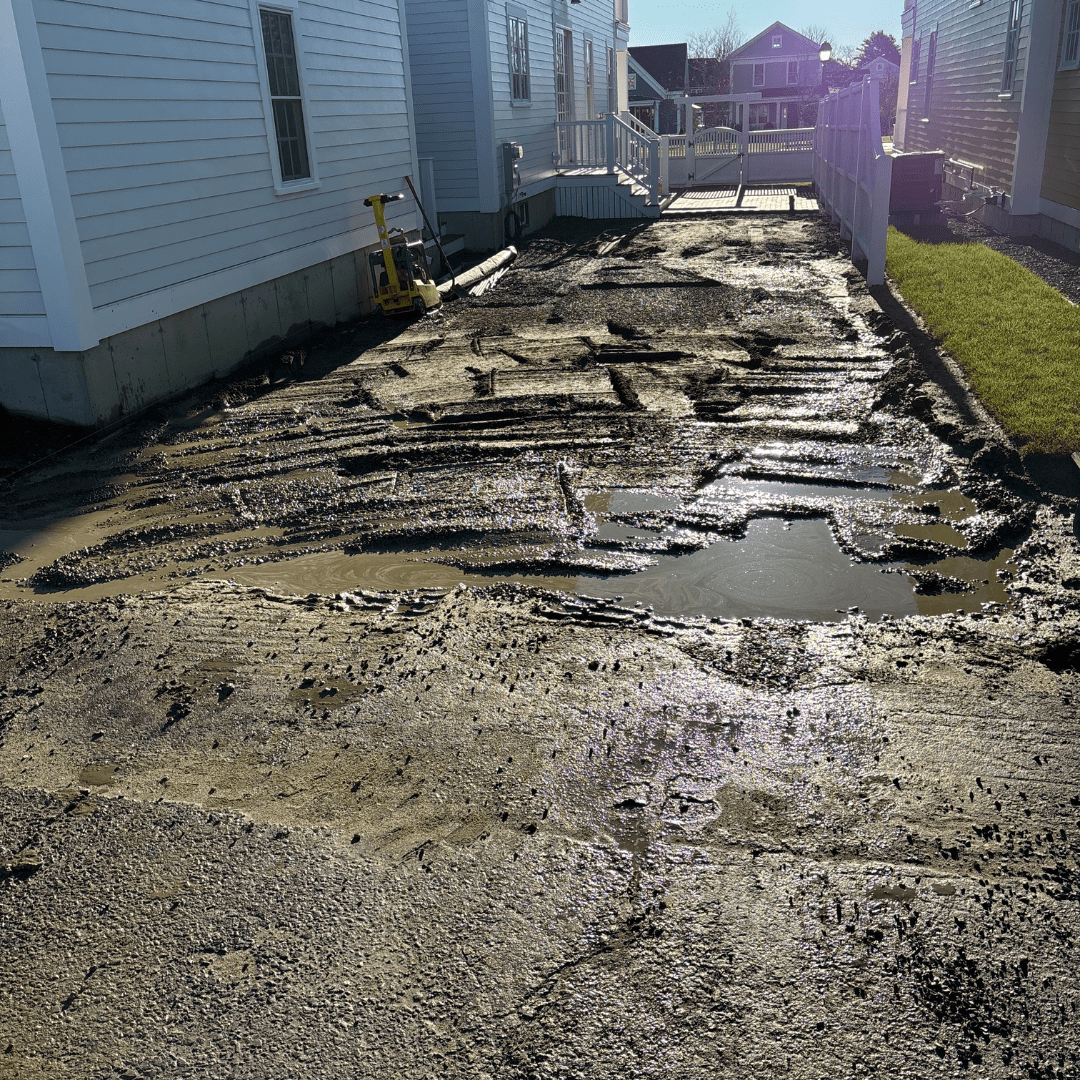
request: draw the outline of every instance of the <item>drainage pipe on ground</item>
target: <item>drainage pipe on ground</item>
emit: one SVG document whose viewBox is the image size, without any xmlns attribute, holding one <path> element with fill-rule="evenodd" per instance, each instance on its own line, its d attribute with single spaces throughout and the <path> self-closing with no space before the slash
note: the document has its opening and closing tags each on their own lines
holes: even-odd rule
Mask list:
<svg viewBox="0 0 1080 1080">
<path fill-rule="evenodd" d="M 456 289 L 453 282 L 444 282 L 438 286 L 440 295 L 445 300 L 448 296 L 459 294 L 456 290 L 467 290 L 499 270 L 507 266 L 515 260 L 518 254 L 517 249 L 510 245 L 468 271 L 456 276 Z"/>
</svg>

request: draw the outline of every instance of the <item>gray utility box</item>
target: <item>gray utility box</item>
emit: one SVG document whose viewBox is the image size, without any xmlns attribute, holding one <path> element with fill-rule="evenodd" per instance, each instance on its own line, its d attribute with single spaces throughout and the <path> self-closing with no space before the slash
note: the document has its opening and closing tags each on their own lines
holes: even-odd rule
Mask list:
<svg viewBox="0 0 1080 1080">
<path fill-rule="evenodd" d="M 890 216 L 905 216 L 915 214 L 932 214 L 939 211 L 942 198 L 943 173 L 945 158 L 945 151 L 907 153 L 897 152 L 892 154 L 892 172 L 890 206 Z"/>
</svg>

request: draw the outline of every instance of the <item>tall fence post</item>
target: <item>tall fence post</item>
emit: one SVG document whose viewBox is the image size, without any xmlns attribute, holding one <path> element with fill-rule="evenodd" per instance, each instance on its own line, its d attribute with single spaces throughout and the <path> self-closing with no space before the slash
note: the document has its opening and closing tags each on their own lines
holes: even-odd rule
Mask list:
<svg viewBox="0 0 1080 1080">
<path fill-rule="evenodd" d="M 659 200 L 659 159 L 660 145 L 658 141 L 650 141 L 648 148 L 649 159 L 648 168 L 650 194 L 649 199 L 650 204 L 655 205 Z"/>
<path fill-rule="evenodd" d="M 609 112 L 606 117 L 606 148 L 607 170 L 609 175 L 615 174 L 617 162 L 616 149 L 616 141 L 615 118 L 614 113 Z"/>
<path fill-rule="evenodd" d="M 813 175 L 819 204 L 839 226 L 842 240 L 849 241 L 853 262 L 866 261 L 866 280 L 870 286 L 884 283 L 885 260 L 891 187 L 891 158 L 884 152 L 880 127 L 880 85 L 877 79 L 867 77 L 861 84 L 830 94 L 821 101 L 815 130 Z"/>
<path fill-rule="evenodd" d="M 669 175 L 670 138 L 665 135 L 660 138 L 659 155 L 659 194 L 664 195 L 670 191 Z"/>
</svg>

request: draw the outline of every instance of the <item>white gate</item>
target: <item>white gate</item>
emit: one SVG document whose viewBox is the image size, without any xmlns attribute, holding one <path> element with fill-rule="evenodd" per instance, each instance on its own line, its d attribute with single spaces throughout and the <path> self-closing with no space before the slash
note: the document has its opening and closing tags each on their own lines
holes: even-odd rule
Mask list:
<svg viewBox="0 0 1080 1080">
<path fill-rule="evenodd" d="M 852 261 L 867 263 L 866 278 L 868 285 L 883 285 L 891 185 L 892 158 L 884 152 L 880 133 L 879 80 L 867 76 L 861 83 L 831 94 L 820 103 L 814 138 L 814 180 L 820 205 L 840 227 L 842 240 L 850 239 Z"/>
<path fill-rule="evenodd" d="M 808 128 L 744 132 L 727 126 L 697 130 L 692 136 L 666 136 L 666 182 L 663 190 L 756 183 L 807 182 L 812 178 L 814 129 Z"/>
</svg>

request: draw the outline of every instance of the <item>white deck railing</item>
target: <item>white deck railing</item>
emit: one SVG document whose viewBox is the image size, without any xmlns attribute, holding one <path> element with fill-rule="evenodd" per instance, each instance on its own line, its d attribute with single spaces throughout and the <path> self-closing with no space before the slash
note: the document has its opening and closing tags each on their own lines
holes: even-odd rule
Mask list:
<svg viewBox="0 0 1080 1080">
<path fill-rule="evenodd" d="M 594 169 L 607 167 L 607 153 L 608 147 L 607 124 L 606 120 L 560 122 L 556 124 L 558 142 L 559 164 L 560 168 L 579 168 Z"/>
<path fill-rule="evenodd" d="M 643 134 L 614 114 L 609 112 L 601 121 L 561 121 L 556 123 L 558 168 L 562 170 L 582 169 L 591 170 L 603 169 L 610 174 L 621 172 L 639 182 L 649 190 L 649 202 L 655 204 L 658 199 L 660 138 L 653 133 Z"/>
<path fill-rule="evenodd" d="M 660 136 L 641 121 L 630 112 L 621 112 L 617 114 L 620 119 L 646 138 L 658 140 Z"/>
<path fill-rule="evenodd" d="M 821 101 L 814 138 L 813 177 L 820 205 L 840 225 L 841 237 L 851 242 L 851 257 L 854 262 L 866 261 L 866 280 L 869 285 L 883 285 L 891 183 L 891 159 L 884 151 L 881 140 L 878 80 L 868 77 L 861 83 L 831 94 Z"/>
<path fill-rule="evenodd" d="M 800 128 L 796 129 L 763 130 L 750 132 L 748 140 L 748 153 L 780 153 L 809 151 L 813 149 L 814 128 Z"/>
</svg>

